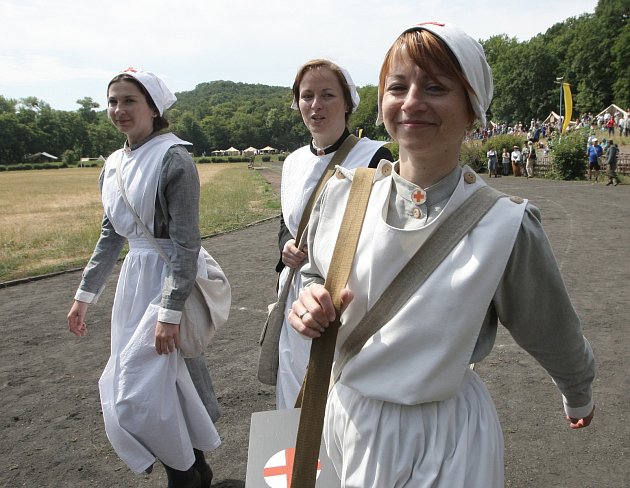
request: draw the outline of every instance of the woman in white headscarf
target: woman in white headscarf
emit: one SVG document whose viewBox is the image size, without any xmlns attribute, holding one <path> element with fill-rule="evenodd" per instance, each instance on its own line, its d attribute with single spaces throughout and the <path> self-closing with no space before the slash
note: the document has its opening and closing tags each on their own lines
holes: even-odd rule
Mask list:
<svg viewBox="0 0 630 488">
<path fill-rule="evenodd" d="M 169 126 L 163 112 L 177 99 L 156 75 L 140 69 L 129 68 L 113 78 L 108 85 L 108 117 L 127 138 L 123 148 L 116 151 L 107 159 L 100 178 L 104 214 L 101 233 L 93 254 L 85 269 L 68 317 L 69 330 L 79 337 L 87 334 L 85 321 L 88 305 L 96 302 L 126 241 L 130 248 L 121 269 L 112 311 L 111 334 L 111 355 L 99 382 L 103 415 L 108 437 L 119 457 L 136 473 L 150 472 L 157 457 L 166 467 L 169 487 L 210 487 L 212 474 L 203 453 L 217 448 L 221 441 L 212 422 L 220 416 L 204 357 L 185 359 L 179 353 L 179 324 L 184 304 L 192 289 L 196 275 L 206 272 L 198 223 L 200 187 L 196 168 L 185 146 L 189 143 L 164 130 Z M 122 181 L 130 204 L 172 260 L 169 267 L 138 228 L 118 189 L 117 165 L 122 174 Z"/>
<path fill-rule="evenodd" d="M 344 487 L 433 488 L 503 488 L 503 436 L 492 399 L 480 378 L 468 365 L 484 358 L 492 348 L 499 318 L 518 343 L 544 366 L 561 392 L 571 429 L 589 426 L 594 411 L 591 389 L 594 373 L 593 355 L 566 290 L 537 209 L 520 198 L 499 198 L 481 220 L 466 234 L 404 304 L 395 311 L 344 366 L 328 398 L 324 428 L 326 448 Z M 394 277 L 446 219 L 464 210 L 467 198 L 487 184 L 468 167 L 458 165 L 461 144 L 476 119 L 483 125 L 494 85 L 481 45 L 454 25 L 432 22 L 413 26 L 398 37 L 386 55 L 379 78 L 380 119 L 400 146 L 400 160 L 393 165 L 383 161 L 377 170 L 350 278 L 341 296 L 343 308 L 336 346 L 338 352 L 358 323 L 389 286 Z M 323 286 L 354 172 L 340 168 L 338 178 L 332 178 L 313 211 L 308 230 L 309 261 L 301 271 L 306 287 L 292 306 L 290 325 L 308 338 L 320 338 L 336 315 L 330 296 Z"/>
<path fill-rule="evenodd" d="M 300 268 L 308 259 L 308 248 L 298 249 L 295 238 L 305 207 L 319 180 L 331 160 L 344 141 L 351 136 L 347 127 L 350 116 L 358 107 L 360 100 L 356 87 L 347 70 L 328 60 L 316 59 L 304 64 L 298 71 L 293 86 L 293 109 L 298 110 L 311 136 L 311 143 L 291 153 L 284 162 L 281 183 L 281 195 L 282 215 L 279 237 L 279 247 L 281 254 L 276 270 L 280 272 L 279 285 L 280 290 L 284 286 L 291 268 Z M 277 408 L 282 409 L 294 406 L 307 366 L 310 348 L 310 343 L 296 333 L 285 320 L 282 328 L 279 345 L 279 365 L 276 388 Z M 375 167 L 381 159 L 393 160 L 391 152 L 384 147 L 385 141 L 374 141 L 364 137 L 359 140 L 342 163 L 343 167 L 354 168 L 361 166 Z M 300 274 L 296 272 L 287 300 L 287 314 L 302 285 Z"/>
</svg>

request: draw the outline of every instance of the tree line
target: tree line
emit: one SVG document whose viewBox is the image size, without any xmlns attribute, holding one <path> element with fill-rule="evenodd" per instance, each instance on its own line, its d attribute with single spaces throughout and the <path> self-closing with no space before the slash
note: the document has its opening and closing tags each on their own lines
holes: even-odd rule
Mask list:
<svg viewBox="0 0 630 488">
<path fill-rule="evenodd" d="M 594 13 L 569 18 L 527 41 L 521 42 L 505 33 L 481 41 L 494 74 L 495 94 L 487 119 L 510 124 L 527 123 L 531 118 L 544 119 L 552 110 L 559 111 L 559 88 L 557 77 L 570 84 L 573 95 L 573 117 L 589 112 L 596 114 L 612 103 L 625 108 L 630 107 L 630 0 L 599 0 Z M 233 146 L 241 150 L 250 146 L 261 148 L 268 145 L 288 152 L 308 142 L 308 134 L 297 111 L 289 109 L 292 98 L 290 88 L 228 81 L 213 81 L 200 84 L 191 91 L 177 93 L 178 102 L 167 114 L 173 132 L 193 144 L 193 150 L 197 156 Z M 124 138 L 107 119 L 105 110 L 98 110 L 100 105 L 88 97 L 77 100 L 79 107 L 76 111 L 53 110 L 48 103 L 35 97 L 13 100 L 0 95 L 0 163 L 20 163 L 27 155 L 44 151 L 60 157 L 69 150 L 77 158 L 106 156 L 121 145 Z M 361 104 L 350 120 L 350 130 L 362 128 L 364 135 L 374 138 L 388 138 L 384 128 L 374 126 L 377 112 L 377 88 L 371 84 L 360 88 Z"/>
</svg>

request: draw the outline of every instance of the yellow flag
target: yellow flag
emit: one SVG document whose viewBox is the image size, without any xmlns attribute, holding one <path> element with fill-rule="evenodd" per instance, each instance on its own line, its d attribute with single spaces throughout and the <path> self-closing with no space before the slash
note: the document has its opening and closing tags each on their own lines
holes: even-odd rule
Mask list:
<svg viewBox="0 0 630 488">
<path fill-rule="evenodd" d="M 561 133 L 565 132 L 571 120 L 572 116 L 572 97 L 569 83 L 562 83 L 564 96 L 565 108 L 565 114 Z"/>
</svg>

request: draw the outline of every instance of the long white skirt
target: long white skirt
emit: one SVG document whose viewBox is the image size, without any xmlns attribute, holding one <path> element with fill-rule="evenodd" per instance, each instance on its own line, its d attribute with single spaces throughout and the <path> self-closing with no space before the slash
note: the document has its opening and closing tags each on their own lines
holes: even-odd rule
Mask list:
<svg viewBox="0 0 630 488">
<path fill-rule="evenodd" d="M 353 390 L 337 383 L 329 397 L 324 428 L 324 437 L 328 453 L 342 482 L 342 488 L 386 487 L 391 488 L 498 488 L 504 487 L 503 436 L 494 405 L 487 389 L 477 374 L 468 370 L 459 391 L 454 397 L 444 401 L 408 406 L 364 398 Z"/>
<path fill-rule="evenodd" d="M 151 466 L 157 458 L 169 466 L 179 470 L 187 470 L 194 462 L 193 447 L 203 451 L 214 450 L 220 443 L 220 438 L 194 386 L 184 360 L 178 352 L 159 356 L 155 349 L 155 333 L 165 267 L 160 257 L 147 242 L 143 247 L 136 240 L 122 267 L 116 291 L 112 315 L 111 355 L 99 382 L 103 414 L 107 436 L 119 457 L 136 473 L 141 473 Z"/>
<path fill-rule="evenodd" d="M 303 337 L 288 323 L 287 317 L 293 303 L 297 298 L 302 287 L 301 273 L 297 270 L 287 298 L 287 304 L 285 309 L 284 320 L 279 340 L 279 364 L 276 388 L 276 405 L 277 409 L 293 408 L 307 369 L 310 354 L 311 340 Z M 279 285 L 280 290 L 285 282 L 290 268 L 285 267 L 281 273 Z"/>
</svg>

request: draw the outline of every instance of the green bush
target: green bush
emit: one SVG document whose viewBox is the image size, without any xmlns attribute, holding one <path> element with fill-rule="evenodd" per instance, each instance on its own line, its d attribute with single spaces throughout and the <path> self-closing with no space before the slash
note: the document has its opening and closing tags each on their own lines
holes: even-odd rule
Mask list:
<svg viewBox="0 0 630 488">
<path fill-rule="evenodd" d="M 65 150 L 62 155 L 62 161 L 67 164 L 75 164 L 79 162 L 80 160 L 80 156 L 78 152 L 74 150 L 71 149 Z"/>
<path fill-rule="evenodd" d="M 0 165 L 0 172 L 5 171 L 7 171 L 7 167 L 4 165 Z"/>
<path fill-rule="evenodd" d="M 285 161 L 285 160 L 287 156 L 283 154 L 278 156 L 278 161 L 281 162 Z"/>
<path fill-rule="evenodd" d="M 47 163 L 43 163 L 35 165 L 34 166 L 35 169 L 45 169 L 43 170 L 50 169 L 59 169 L 60 165 L 60 163 L 55 163 L 45 162 Z"/>
<path fill-rule="evenodd" d="M 486 152 L 482 146 L 472 143 L 464 143 L 461 148 L 460 157 L 460 164 L 470 166 L 474 171 L 479 172 L 485 171 L 487 166 L 486 161 Z"/>
<path fill-rule="evenodd" d="M 262 160 L 262 162 L 270 162 L 271 160 L 271 156 L 267 155 L 263 155 L 261 158 Z"/>
<path fill-rule="evenodd" d="M 522 147 L 526 144 L 526 140 L 524 136 L 519 136 L 512 134 L 504 134 L 498 135 L 485 140 L 482 145 L 486 153 L 491 147 L 496 151 L 500 164 L 501 160 L 501 155 L 504 148 L 510 153 L 511 153 L 515 145 L 522 149 Z"/>
<path fill-rule="evenodd" d="M 580 180 L 585 179 L 586 159 L 587 134 L 583 132 L 574 132 L 563 136 L 559 139 L 554 139 L 550 145 L 551 163 L 551 177 L 555 179 L 568 180 Z"/>
<path fill-rule="evenodd" d="M 9 166 L 8 165 L 7 170 L 10 171 L 32 170 L 34 165 L 30 164 L 17 164 Z"/>
<path fill-rule="evenodd" d="M 249 162 L 251 158 L 246 156 L 229 156 L 228 158 L 228 162 L 230 163 L 241 162 Z"/>
<path fill-rule="evenodd" d="M 197 158 L 196 162 L 200 164 L 211 163 L 213 162 L 213 158 L 207 157 L 199 157 L 201 158 Z"/>
</svg>

